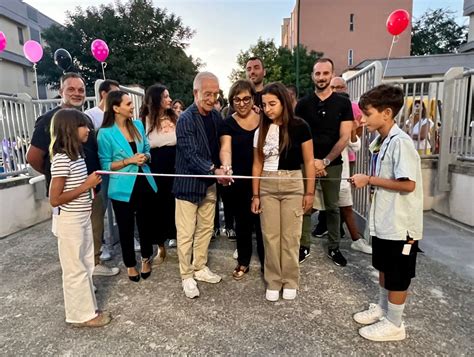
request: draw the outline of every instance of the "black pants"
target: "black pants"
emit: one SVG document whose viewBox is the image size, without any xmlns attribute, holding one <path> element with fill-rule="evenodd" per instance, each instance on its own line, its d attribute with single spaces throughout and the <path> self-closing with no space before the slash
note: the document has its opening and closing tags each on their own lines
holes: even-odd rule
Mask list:
<svg viewBox="0 0 474 357">
<path fill-rule="evenodd" d="M 174 181 L 174 177 L 155 177 L 155 181 L 159 190 L 155 196 L 155 202 L 153 208 L 154 212 L 154 216 L 153 220 L 157 228 L 154 232 L 152 239 L 153 244 L 163 245 L 167 239 L 176 239 L 175 210 L 175 198 L 172 190 Z M 157 148 L 152 148 L 150 151 L 151 157 L 150 168 L 153 173 L 175 174 L 175 166 L 176 146 L 165 146 Z"/>
<path fill-rule="evenodd" d="M 153 216 L 153 204 L 156 200 L 156 194 L 152 189 L 145 176 L 138 176 L 135 183 L 131 197 L 129 202 L 125 202 L 111 199 L 116 219 L 118 226 L 123 260 L 126 267 L 136 267 L 136 262 L 134 247 L 134 235 L 135 217 L 137 224 L 140 240 L 142 258 L 149 259 L 152 255 L 153 251 L 152 242 Z"/>
<path fill-rule="evenodd" d="M 230 189 L 231 191 L 231 187 L 225 187 L 217 183 L 217 197 L 215 213 L 214 224 L 214 229 L 220 229 L 219 203 L 219 199 L 221 199 L 223 203 L 224 209 L 224 220 L 226 229 L 234 229 L 234 220 L 236 216 L 235 209 L 236 211 L 235 205 L 232 199 Z"/>
<path fill-rule="evenodd" d="M 262 268 L 264 264 L 264 248 L 260 223 L 260 219 L 259 215 L 253 214 L 250 209 L 251 205 L 252 191 L 251 182 L 247 182 L 237 183 L 229 187 L 230 197 L 233 203 L 235 210 L 236 231 L 237 239 L 238 261 L 240 265 L 248 266 L 251 260 L 253 244 L 252 234 L 255 229 L 257 246 L 257 251 Z"/>
</svg>

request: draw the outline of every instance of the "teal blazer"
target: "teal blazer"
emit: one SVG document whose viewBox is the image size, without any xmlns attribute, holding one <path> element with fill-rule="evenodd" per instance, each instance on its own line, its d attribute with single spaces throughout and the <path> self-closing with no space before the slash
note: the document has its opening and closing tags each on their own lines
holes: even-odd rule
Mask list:
<svg viewBox="0 0 474 357">
<path fill-rule="evenodd" d="M 125 138 L 116 124 L 111 127 L 103 128 L 99 129 L 97 138 L 100 163 L 103 170 L 110 171 L 112 162 L 120 161 L 132 157 L 134 154 L 130 145 Z M 135 175 L 117 175 L 111 174 L 108 189 L 108 197 L 115 200 L 129 202 L 137 176 Z M 133 123 L 141 134 L 142 140 L 136 142 L 137 146 L 137 152 L 145 154 L 150 158 L 150 147 L 148 141 L 142 122 L 138 120 L 133 120 Z M 117 171 L 135 173 L 139 172 L 139 167 L 133 163 Z M 154 191 L 157 192 L 157 186 L 152 176 L 146 176 L 147 180 Z M 149 166 L 145 164 L 141 167 L 144 173 L 151 173 Z"/>
</svg>

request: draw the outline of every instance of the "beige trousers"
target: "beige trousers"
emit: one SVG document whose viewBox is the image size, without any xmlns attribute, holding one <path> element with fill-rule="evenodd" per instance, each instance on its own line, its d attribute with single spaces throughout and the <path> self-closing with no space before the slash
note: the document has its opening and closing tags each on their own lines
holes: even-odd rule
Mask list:
<svg viewBox="0 0 474 357">
<path fill-rule="evenodd" d="M 62 269 L 63 288 L 66 322 L 71 323 L 79 323 L 88 321 L 97 316 L 97 304 L 93 286 L 92 274 L 94 269 L 94 253 L 91 220 L 91 212 L 67 212 L 62 209 L 57 217 L 58 252 Z"/>
<path fill-rule="evenodd" d="M 195 204 L 184 200 L 176 199 L 176 213 L 175 217 L 177 233 L 177 244 L 180 272 L 182 279 L 193 277 L 194 272 L 203 269 L 207 263 L 209 245 L 212 235 L 214 221 L 216 198 L 216 185 L 214 184 L 207 189 L 206 198 L 198 204 Z"/>
<path fill-rule="evenodd" d="M 265 260 L 264 277 L 267 284 L 267 289 L 280 291 L 282 288 L 297 289 L 299 284 L 299 251 L 303 217 L 304 212 L 302 207 L 304 190 L 301 170 L 288 171 L 284 170 L 274 172 L 264 171 L 261 176 L 272 177 L 294 177 L 294 180 L 268 180 L 262 179 L 260 182 L 261 222 L 265 253 Z"/>
</svg>

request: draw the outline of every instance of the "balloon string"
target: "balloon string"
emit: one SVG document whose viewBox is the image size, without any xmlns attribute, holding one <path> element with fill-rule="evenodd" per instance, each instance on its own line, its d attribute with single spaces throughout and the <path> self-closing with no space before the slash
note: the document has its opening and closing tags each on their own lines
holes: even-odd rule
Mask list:
<svg viewBox="0 0 474 357">
<path fill-rule="evenodd" d="M 105 62 L 101 62 L 102 71 L 103 75 L 103 79 L 106 80 L 105 73 L 105 68 L 107 65 L 107 63 Z"/>
<path fill-rule="evenodd" d="M 39 99 L 39 90 L 38 85 L 37 68 L 37 64 L 35 63 L 34 62 L 33 67 L 35 77 L 36 91 L 37 99 Z"/>
<path fill-rule="evenodd" d="M 391 56 L 392 50 L 395 43 L 398 42 L 398 36 L 393 36 L 392 41 L 389 52 L 385 66 L 382 78 L 383 80 L 385 76 L 388 66 L 389 61 Z"/>
</svg>

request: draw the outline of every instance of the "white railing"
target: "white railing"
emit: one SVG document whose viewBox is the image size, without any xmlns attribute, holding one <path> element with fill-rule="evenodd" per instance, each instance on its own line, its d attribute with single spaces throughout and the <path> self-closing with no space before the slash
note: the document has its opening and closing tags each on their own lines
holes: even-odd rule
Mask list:
<svg viewBox="0 0 474 357">
<path fill-rule="evenodd" d="M 61 104 L 61 99 L 34 100 L 28 95 L 22 93 L 17 96 L 0 96 L 0 136 L 2 140 L 2 146 L 0 166 L 0 178 L 25 174 L 29 172 L 26 160 L 26 152 L 32 136 L 36 119 L 50 110 Z M 138 89 L 122 86 L 119 88 L 130 94 L 135 107 L 134 114 L 137 119 L 139 116 L 139 111 L 143 101 L 144 93 L 143 89 Z M 96 105 L 98 96 L 98 87 L 103 80 L 98 80 L 95 85 L 96 97 L 87 97 L 82 110 L 90 109 Z"/>
</svg>

